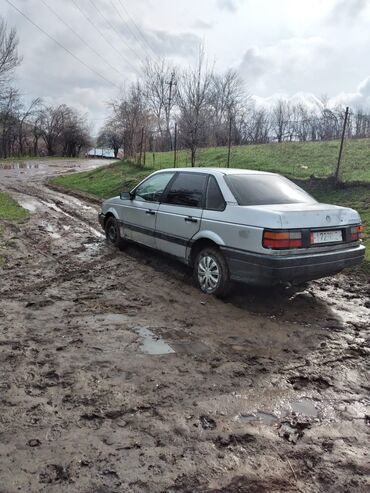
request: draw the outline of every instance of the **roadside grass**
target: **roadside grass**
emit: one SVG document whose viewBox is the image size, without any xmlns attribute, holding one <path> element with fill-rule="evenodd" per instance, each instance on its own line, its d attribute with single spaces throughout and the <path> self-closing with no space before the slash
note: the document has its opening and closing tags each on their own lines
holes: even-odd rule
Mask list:
<svg viewBox="0 0 370 493">
<path fill-rule="evenodd" d="M 328 177 L 334 174 L 337 163 L 340 141 L 326 141 L 324 142 L 295 142 L 275 143 L 258 145 L 236 146 L 231 148 L 230 167 L 251 169 L 277 172 L 292 178 L 306 179 L 313 175 L 322 178 Z M 341 167 L 342 171 L 341 176 L 342 181 L 370 181 L 370 139 L 345 140 Z M 227 147 L 221 147 L 199 149 L 196 166 L 204 166 L 226 167 L 227 162 Z M 146 161 L 150 168 L 157 169 L 173 167 L 173 152 L 162 152 L 153 154 L 147 152 Z M 177 167 L 190 167 L 190 157 L 188 151 L 182 150 L 177 152 Z"/>
<path fill-rule="evenodd" d="M 20 223 L 29 217 L 28 211 L 23 208 L 5 192 L 0 192 L 0 249 L 5 249 L 11 245 L 6 242 L 2 241 L 4 236 L 5 230 L 5 224 L 1 222 L 2 221 L 9 221 L 13 222 Z M 5 266 L 6 256 L 0 253 L 0 267 Z"/>
<path fill-rule="evenodd" d="M 143 168 L 124 161 L 119 161 L 107 166 L 101 167 L 91 171 L 76 173 L 55 177 L 49 181 L 53 184 L 61 186 L 71 190 L 87 193 L 99 198 L 103 199 L 113 195 L 117 195 L 122 191 L 126 191 L 132 189 L 135 185 L 156 169 L 152 168 Z"/>
<path fill-rule="evenodd" d="M 0 192 L 0 220 L 4 220 L 17 222 L 21 222 L 29 217 L 28 211 L 21 207 L 15 200 L 10 197 L 10 195 L 4 192 Z"/>
</svg>

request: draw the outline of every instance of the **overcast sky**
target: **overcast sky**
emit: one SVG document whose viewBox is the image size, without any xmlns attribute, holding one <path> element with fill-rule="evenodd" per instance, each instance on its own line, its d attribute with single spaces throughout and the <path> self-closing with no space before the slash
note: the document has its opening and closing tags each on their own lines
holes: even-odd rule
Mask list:
<svg viewBox="0 0 370 493">
<path fill-rule="evenodd" d="M 10 0 L 14 5 L 73 54 L 100 74 L 105 80 L 75 59 L 18 13 L 6 0 L 0 0 L 0 13 L 10 26 L 16 27 L 20 41 L 19 50 L 24 62 L 16 71 L 16 83 L 28 99 L 39 96 L 48 102 L 70 104 L 87 113 L 96 129 L 102 124 L 107 113 L 106 102 L 113 98 L 124 81 L 134 80 L 140 72 L 140 60 L 146 57 L 167 56 L 180 65 L 189 65 L 194 61 L 200 44 L 204 45 L 208 57 L 220 71 L 231 67 L 238 69 L 246 84 L 248 92 L 263 101 L 282 95 L 292 98 L 327 95 L 334 101 L 370 107 L 370 0 L 113 0 Z M 77 37 L 67 25 L 77 32 Z M 140 31 L 136 30 L 134 19 Z"/>
</svg>

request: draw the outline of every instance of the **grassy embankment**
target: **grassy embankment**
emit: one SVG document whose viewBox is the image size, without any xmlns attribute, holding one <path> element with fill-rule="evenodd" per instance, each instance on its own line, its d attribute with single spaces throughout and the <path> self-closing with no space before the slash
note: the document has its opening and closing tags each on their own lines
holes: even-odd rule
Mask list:
<svg viewBox="0 0 370 493">
<path fill-rule="evenodd" d="M 348 140 L 345 144 L 342 166 L 341 179 L 347 186 L 335 189 L 324 179 L 334 174 L 339 148 L 339 141 L 321 142 L 289 143 L 232 147 L 230 167 L 278 172 L 292 179 L 307 181 L 304 185 L 319 201 L 352 207 L 360 212 L 366 229 L 367 261 L 364 268 L 370 272 L 370 139 Z M 128 190 L 154 170 L 173 166 L 173 152 L 156 153 L 153 160 L 152 154 L 146 153 L 146 166 L 139 166 L 123 161 L 92 171 L 77 173 L 55 178 L 51 182 L 66 188 L 87 193 L 99 198 L 106 198 L 116 194 L 121 190 Z M 222 167 L 226 165 L 227 148 L 208 148 L 200 150 L 196 165 Z M 179 151 L 177 162 L 177 166 L 190 166 L 189 154 L 185 151 Z M 323 180 L 308 181 L 312 175 Z"/>
<path fill-rule="evenodd" d="M 5 256 L 1 254 L 1 250 L 7 247 L 7 242 L 3 242 L 3 237 L 5 230 L 5 225 L 7 221 L 12 222 L 20 223 L 26 219 L 27 219 L 29 215 L 27 211 L 20 206 L 6 193 L 0 191 L 0 268 L 5 262 Z"/>
</svg>

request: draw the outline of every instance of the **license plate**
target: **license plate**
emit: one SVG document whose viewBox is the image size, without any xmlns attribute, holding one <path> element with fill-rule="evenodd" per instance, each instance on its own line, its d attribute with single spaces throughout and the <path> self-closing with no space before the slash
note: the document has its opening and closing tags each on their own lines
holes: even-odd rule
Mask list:
<svg viewBox="0 0 370 493">
<path fill-rule="evenodd" d="M 323 231 L 315 232 L 311 233 L 311 243 L 315 244 L 326 243 L 336 242 L 340 242 L 344 239 L 342 237 L 342 233 L 341 229 L 336 231 Z"/>
</svg>

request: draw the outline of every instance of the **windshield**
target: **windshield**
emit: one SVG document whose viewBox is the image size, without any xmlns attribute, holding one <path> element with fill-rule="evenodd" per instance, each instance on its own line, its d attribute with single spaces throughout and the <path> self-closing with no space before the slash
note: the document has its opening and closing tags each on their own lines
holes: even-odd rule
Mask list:
<svg viewBox="0 0 370 493">
<path fill-rule="evenodd" d="M 297 203 L 316 203 L 315 199 L 291 181 L 279 175 L 268 174 L 264 175 L 238 174 L 225 176 L 225 179 L 231 191 L 235 197 L 239 205 L 245 206 L 256 205 L 288 204 Z"/>
</svg>

